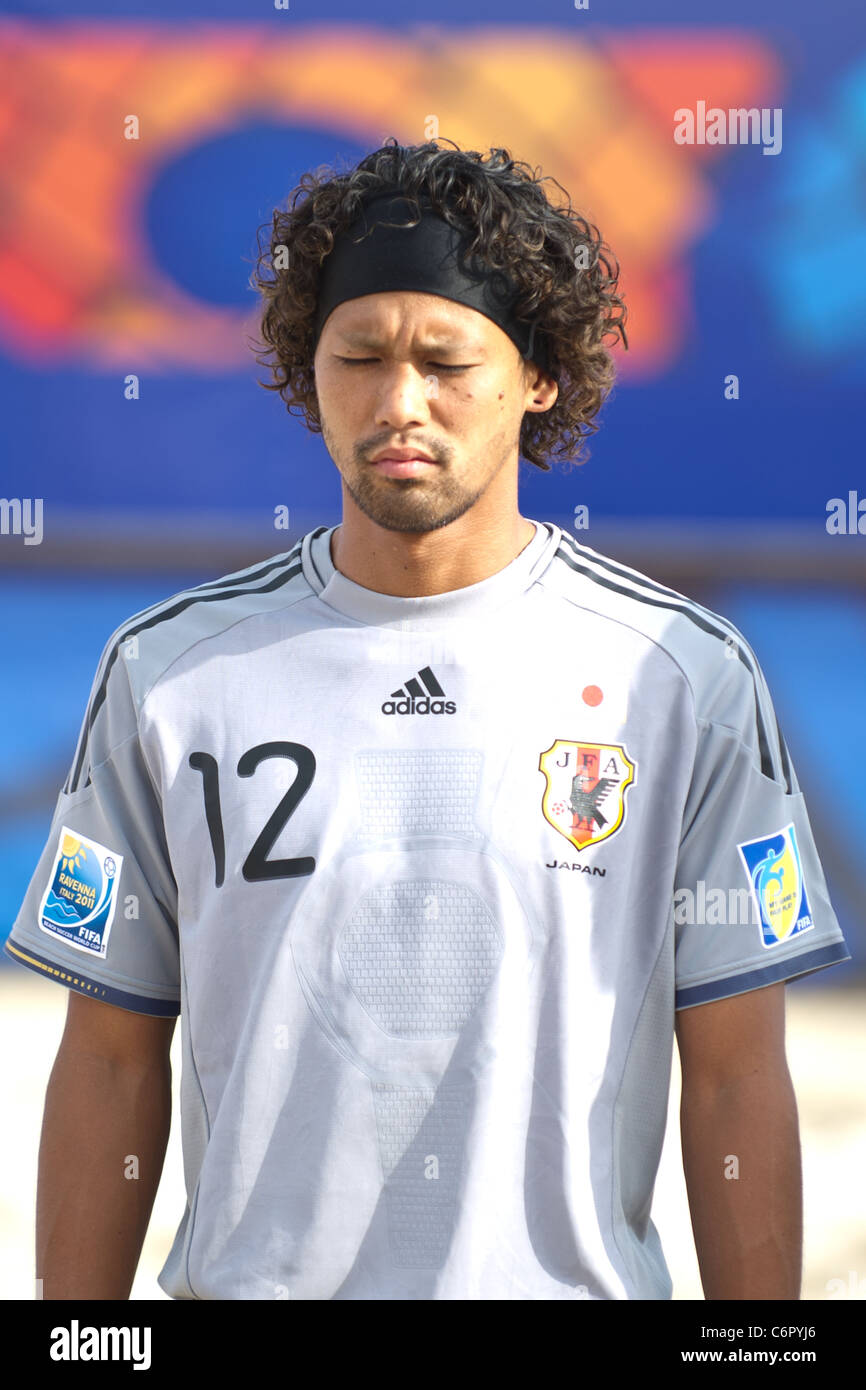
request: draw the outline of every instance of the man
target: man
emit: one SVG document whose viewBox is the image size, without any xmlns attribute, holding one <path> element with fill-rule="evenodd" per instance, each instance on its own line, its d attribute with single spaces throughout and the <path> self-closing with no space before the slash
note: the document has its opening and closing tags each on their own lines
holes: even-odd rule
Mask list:
<svg viewBox="0 0 866 1390">
<path fill-rule="evenodd" d="M 741 634 L 720 616 L 518 512 L 517 460 L 573 451 L 614 378 L 603 335 L 622 326 L 614 265 L 583 218 L 549 203 L 537 178 L 505 155 L 387 144 L 348 174 L 313 181 L 301 206 L 274 215 L 262 324 L 278 388 L 322 434 L 343 482 L 342 524 L 309 532 L 286 554 L 176 596 L 129 620 L 107 643 L 52 831 L 8 944 L 12 956 L 70 988 L 68 1021 L 49 1085 L 40 1158 L 36 1270 L 46 1298 L 128 1297 L 163 1160 L 170 1115 L 169 1043 L 178 1010 L 182 1029 L 182 1125 L 188 1203 L 159 1283 L 175 1299 L 669 1299 L 672 1286 L 649 1210 L 665 1126 L 675 1026 L 683 1069 L 682 1152 L 706 1298 L 799 1298 L 801 1247 L 799 1128 L 784 1048 L 784 981 L 847 958 L 796 779 L 759 665 Z M 772 851 L 776 878 L 760 877 Z"/>
</svg>

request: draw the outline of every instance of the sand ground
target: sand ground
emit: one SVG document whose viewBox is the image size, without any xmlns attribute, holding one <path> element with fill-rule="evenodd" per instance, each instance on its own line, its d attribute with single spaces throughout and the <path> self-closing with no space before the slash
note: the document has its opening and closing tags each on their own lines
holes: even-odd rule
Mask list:
<svg viewBox="0 0 866 1390">
<path fill-rule="evenodd" d="M 803 1299 L 866 1298 L 866 1076 L 866 993 L 854 990 L 797 989 L 796 984 L 787 989 L 788 1058 L 799 1106 L 803 1154 L 805 1218 Z M 0 1111 L 5 1121 L 0 1156 L 0 1299 L 32 1299 L 34 1287 L 33 1240 L 36 1164 L 45 1088 L 63 1027 L 67 994 L 65 988 L 18 970 L 0 970 Z M 680 1076 L 675 1047 L 667 1133 L 657 1181 L 653 1213 L 672 1276 L 675 1299 L 703 1299 L 690 1223 L 681 1161 L 678 1112 Z M 178 1114 L 180 1028 L 173 1046 L 175 1113 L 163 1175 L 131 1298 L 138 1300 L 166 1299 L 156 1280 L 185 1206 Z"/>
</svg>

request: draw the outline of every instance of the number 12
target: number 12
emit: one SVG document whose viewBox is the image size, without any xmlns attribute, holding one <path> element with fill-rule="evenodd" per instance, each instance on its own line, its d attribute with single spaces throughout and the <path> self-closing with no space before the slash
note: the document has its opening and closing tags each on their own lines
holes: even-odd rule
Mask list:
<svg viewBox="0 0 866 1390">
<path fill-rule="evenodd" d="M 249 748 L 239 759 L 236 772 L 243 777 L 252 776 L 263 761 L 277 757 L 288 758 L 296 764 L 297 775 L 263 827 L 246 857 L 242 869 L 244 879 L 251 882 L 309 875 L 315 870 L 315 858 L 311 856 L 270 860 L 266 856 L 290 817 L 311 786 L 316 768 L 315 756 L 308 746 L 292 742 L 272 741 Z M 214 858 L 216 888 L 223 885 L 225 874 L 225 844 L 219 788 L 219 772 L 216 760 L 210 753 L 197 751 L 189 755 L 189 766 L 202 774 L 206 821 Z"/>
</svg>

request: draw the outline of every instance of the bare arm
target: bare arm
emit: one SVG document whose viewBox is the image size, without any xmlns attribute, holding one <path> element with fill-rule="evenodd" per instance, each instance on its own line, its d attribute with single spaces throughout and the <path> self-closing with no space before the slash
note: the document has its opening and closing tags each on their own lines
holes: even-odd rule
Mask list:
<svg viewBox="0 0 866 1390">
<path fill-rule="evenodd" d="M 170 1044 L 176 1020 L 140 1015 L 70 991 L 65 1029 L 47 1087 L 39 1156 L 36 1228 L 36 1276 L 42 1279 L 44 1299 L 128 1299 L 162 1170 L 169 1132 L 171 1111 Z"/>
<path fill-rule="evenodd" d="M 706 1300 L 797 1300 L 800 1296 L 802 1253 L 802 1193 L 798 1113 L 784 1045 L 784 982 L 676 1013 L 676 1030 L 683 1076 L 681 1106 L 682 1153 L 695 1243 Z"/>
</svg>

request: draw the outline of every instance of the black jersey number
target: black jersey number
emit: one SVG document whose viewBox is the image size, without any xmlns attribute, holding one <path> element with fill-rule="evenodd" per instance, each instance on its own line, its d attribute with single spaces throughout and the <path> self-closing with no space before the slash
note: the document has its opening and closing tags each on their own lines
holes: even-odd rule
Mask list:
<svg viewBox="0 0 866 1390">
<path fill-rule="evenodd" d="M 276 757 L 292 759 L 297 769 L 296 777 L 269 817 L 248 853 L 242 868 L 243 877 L 250 882 L 309 875 L 315 870 L 315 858 L 311 856 L 268 860 L 267 855 L 290 817 L 312 784 L 316 766 L 315 757 L 310 747 L 298 743 L 282 741 L 272 741 L 250 748 L 238 759 L 237 774 L 243 777 L 251 777 L 263 761 Z M 219 769 L 215 758 L 206 752 L 192 752 L 188 759 L 190 767 L 202 774 L 206 821 L 214 858 L 216 887 L 223 885 L 225 874 L 225 843 L 219 786 Z"/>
</svg>

